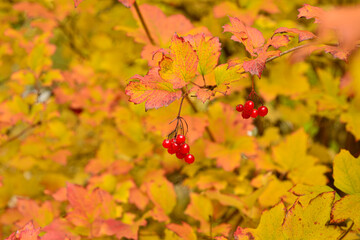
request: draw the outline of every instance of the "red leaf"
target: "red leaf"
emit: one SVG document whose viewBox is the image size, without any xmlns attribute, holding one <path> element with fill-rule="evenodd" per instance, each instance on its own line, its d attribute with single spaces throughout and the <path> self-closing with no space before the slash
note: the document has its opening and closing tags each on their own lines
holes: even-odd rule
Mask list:
<svg viewBox="0 0 360 240">
<path fill-rule="evenodd" d="M 143 77 L 139 75 L 136 75 L 131 78 L 139 80 L 137 81 L 131 81 L 125 89 L 125 93 L 130 97 L 130 101 L 136 104 L 140 103 L 145 102 L 145 109 L 159 108 L 168 105 L 181 97 L 181 90 L 174 90 L 171 81 L 162 79 L 159 75 L 159 68 L 151 68 L 148 74 Z"/>
<path fill-rule="evenodd" d="M 224 30 L 224 32 L 230 32 L 234 34 L 235 35 L 231 37 L 232 40 L 237 41 L 243 43 L 246 49 L 251 55 L 255 56 L 255 52 L 254 49 L 258 48 L 264 45 L 265 40 L 261 32 L 258 30 L 254 28 L 247 26 L 241 21 L 237 18 L 229 17 L 230 19 L 231 25 L 227 25 L 223 26 Z"/>
<path fill-rule="evenodd" d="M 260 79 L 261 77 L 261 75 L 265 67 L 266 61 L 269 58 L 275 56 L 279 56 L 280 52 L 281 51 L 268 51 L 270 52 L 260 53 L 259 55 L 256 59 L 248 61 L 244 61 L 243 66 L 244 70 L 247 72 L 248 72 L 253 75 L 257 75 Z"/>
<path fill-rule="evenodd" d="M 298 35 L 299 37 L 299 42 L 306 40 L 312 39 L 316 37 L 313 33 L 308 31 L 296 29 L 297 28 L 292 28 L 280 27 L 273 33 L 293 33 Z"/>
<path fill-rule="evenodd" d="M 319 23 L 321 22 L 321 18 L 324 13 L 324 10 L 318 7 L 315 7 L 308 4 L 304 4 L 304 6 L 297 11 L 299 11 L 298 18 L 303 17 L 307 18 L 305 19 L 309 19 L 313 18 L 315 19 L 315 23 Z"/>
<path fill-rule="evenodd" d="M 340 46 L 325 46 L 324 50 L 326 51 L 324 52 L 330 53 L 334 57 L 342 60 L 347 61 L 348 57 L 349 57 L 352 51 L 348 49 L 343 48 Z"/>
<path fill-rule="evenodd" d="M 24 226 L 15 232 L 13 233 L 6 239 L 4 240 L 40 240 L 40 236 L 39 238 L 38 236 L 40 232 L 40 227 L 39 229 L 35 229 L 32 221 L 30 221 Z"/>
<path fill-rule="evenodd" d="M 125 6 L 129 8 L 130 7 L 135 3 L 135 0 L 117 0 L 120 2 Z"/>
<path fill-rule="evenodd" d="M 284 35 L 276 35 L 274 36 L 270 39 L 269 40 L 267 43 L 268 46 L 270 46 L 270 45 L 277 49 L 279 48 L 287 45 L 289 41 L 290 41 L 288 36 Z"/>
</svg>

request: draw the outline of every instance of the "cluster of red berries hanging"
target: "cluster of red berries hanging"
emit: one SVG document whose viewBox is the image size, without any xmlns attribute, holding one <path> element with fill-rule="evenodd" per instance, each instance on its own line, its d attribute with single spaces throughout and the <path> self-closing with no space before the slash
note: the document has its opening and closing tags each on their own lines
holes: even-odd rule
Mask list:
<svg viewBox="0 0 360 240">
<path fill-rule="evenodd" d="M 258 116 L 259 116 L 263 117 L 267 115 L 268 111 L 268 109 L 267 107 L 262 105 L 257 110 L 253 101 L 249 100 L 247 101 L 246 101 L 244 105 L 240 104 L 236 106 L 236 110 L 239 112 L 242 112 L 242 117 L 245 119 L 249 119 L 250 117 L 255 118 Z"/>
<path fill-rule="evenodd" d="M 195 159 L 193 155 L 189 153 L 190 151 L 190 147 L 186 142 L 185 144 L 186 139 L 184 135 L 180 134 L 173 138 L 169 140 L 170 139 L 165 139 L 162 144 L 163 147 L 166 148 L 169 154 L 176 154 L 177 159 L 184 159 L 186 163 L 190 164 L 194 162 Z"/>
</svg>

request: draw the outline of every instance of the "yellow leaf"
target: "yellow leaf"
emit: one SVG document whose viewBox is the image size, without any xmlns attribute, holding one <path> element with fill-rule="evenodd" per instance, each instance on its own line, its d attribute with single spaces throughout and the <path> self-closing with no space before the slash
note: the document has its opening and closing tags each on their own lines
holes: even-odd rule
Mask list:
<svg viewBox="0 0 360 240">
<path fill-rule="evenodd" d="M 360 158 L 355 158 L 346 150 L 341 150 L 341 152 L 335 157 L 334 162 L 334 168 L 333 172 L 334 180 L 334 185 L 342 191 L 348 194 L 360 193 Z"/>
<path fill-rule="evenodd" d="M 344 197 L 335 203 L 331 212 L 332 218 L 331 222 L 334 223 L 341 223 L 349 219 L 354 223 L 352 230 L 354 230 L 358 233 L 360 233 L 360 196 L 359 194 L 355 194 L 353 195 L 348 195 Z"/>
</svg>

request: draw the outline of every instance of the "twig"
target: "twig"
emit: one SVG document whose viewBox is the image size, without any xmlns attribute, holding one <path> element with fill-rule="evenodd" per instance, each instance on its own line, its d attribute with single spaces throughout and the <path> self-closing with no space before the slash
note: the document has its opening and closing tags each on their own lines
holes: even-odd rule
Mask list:
<svg viewBox="0 0 360 240">
<path fill-rule="evenodd" d="M 146 24 L 140 10 L 138 5 L 136 1 L 134 2 L 134 6 L 139 18 L 144 29 L 148 38 L 152 45 L 155 45 L 155 43 Z"/>
<path fill-rule="evenodd" d="M 29 126 L 17 134 L 12 137 L 11 137 L 1 144 L 0 143 L 0 148 L 1 148 L 5 146 L 11 142 L 19 138 L 27 132 L 36 127 L 42 124 L 41 123 L 40 121 L 36 123 Z"/>
<path fill-rule="evenodd" d="M 345 232 L 341 234 L 337 240 L 342 240 L 350 231 L 354 225 L 354 220 L 351 225 Z"/>
</svg>

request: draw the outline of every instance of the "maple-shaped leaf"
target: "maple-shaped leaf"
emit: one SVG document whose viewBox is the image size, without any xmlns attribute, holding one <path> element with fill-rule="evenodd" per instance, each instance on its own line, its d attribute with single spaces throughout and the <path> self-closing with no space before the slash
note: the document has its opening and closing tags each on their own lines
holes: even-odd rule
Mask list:
<svg viewBox="0 0 360 240">
<path fill-rule="evenodd" d="M 283 223 L 283 234 L 285 237 L 285 239 L 295 239 L 293 240 L 301 239 L 305 240 L 307 239 L 332 240 L 338 239 L 339 235 L 342 233 L 340 229 L 333 226 L 329 226 L 328 223 L 330 219 L 330 214 L 335 195 L 335 192 L 327 192 L 319 195 L 315 198 L 311 200 L 309 204 L 305 208 L 297 200 L 294 204 L 288 211 L 286 215 L 285 219 Z"/>
<path fill-rule="evenodd" d="M 243 62 L 243 67 L 246 73 L 247 72 L 248 72 L 253 75 L 257 75 L 260 79 L 262 73 L 265 68 L 266 60 L 269 58 L 280 55 L 280 51 L 266 51 L 268 52 L 264 52 L 260 53 L 258 57 L 252 60 L 246 61 Z"/>
<path fill-rule="evenodd" d="M 245 48 L 252 56 L 256 56 L 255 53 L 255 49 L 260 47 L 264 45 L 265 41 L 265 40 L 261 32 L 255 28 L 254 28 L 247 26 L 241 21 L 237 18 L 233 17 L 229 17 L 230 19 L 231 25 L 225 25 L 223 26 L 224 30 L 224 32 L 230 32 L 234 35 L 231 38 L 232 40 L 237 41 L 244 44 Z"/>
<path fill-rule="evenodd" d="M 324 13 L 324 10 L 321 8 L 312 6 L 308 4 L 303 4 L 305 5 L 297 10 L 299 11 L 298 18 L 302 17 L 306 17 L 304 18 L 309 19 L 313 18 L 315 19 L 315 23 L 319 23 L 322 21 L 320 20 Z"/>
<path fill-rule="evenodd" d="M 238 227 L 234 234 L 234 238 L 241 240 L 252 240 L 250 239 L 259 240 L 280 240 L 284 238 L 282 231 L 282 225 L 286 212 L 286 207 L 282 201 L 269 210 L 263 212 L 261 216 L 260 223 L 256 229 L 244 228 Z"/>
<path fill-rule="evenodd" d="M 348 194 L 360 194 L 360 177 L 359 173 L 360 169 L 360 157 L 356 158 L 352 156 L 349 152 L 345 150 L 341 150 L 341 152 L 335 157 L 334 162 L 334 169 L 333 173 L 334 177 L 334 185 L 339 189 L 344 192 Z"/>
<path fill-rule="evenodd" d="M 276 29 L 274 33 L 274 34 L 281 33 L 292 33 L 298 35 L 299 42 L 312 39 L 316 37 L 313 33 L 305 30 L 300 30 L 295 28 L 279 27 L 281 28 Z"/>
<path fill-rule="evenodd" d="M 190 43 L 184 40 L 184 38 L 180 37 L 176 34 L 172 37 L 169 56 L 164 56 L 162 60 L 159 63 L 159 75 L 165 80 L 172 83 L 174 89 L 181 88 L 185 86 L 196 76 L 199 59 L 196 53 L 193 49 Z"/>
<path fill-rule="evenodd" d="M 190 42 L 196 52 L 197 55 L 199 60 L 198 65 L 198 70 L 200 74 L 204 76 L 213 70 L 216 65 L 217 65 L 219 57 L 221 53 L 221 43 L 219 42 L 219 38 L 215 37 L 205 37 L 205 34 L 198 34 L 194 35 L 189 35 L 186 37 L 184 37 L 184 39 Z"/>
<path fill-rule="evenodd" d="M 182 238 L 180 239 L 189 240 L 196 240 L 197 238 L 197 237 L 194 231 L 189 224 L 188 224 L 184 222 L 183 221 L 181 225 L 172 223 L 167 225 L 166 226 L 166 227 L 174 232 Z"/>
<path fill-rule="evenodd" d="M 344 222 L 350 219 L 354 224 L 352 230 L 354 230 L 358 233 L 360 233 L 360 194 L 352 194 L 343 197 L 334 204 L 331 213 L 331 223 L 334 223 L 339 224 Z"/>
<path fill-rule="evenodd" d="M 168 105 L 174 101 L 180 98 L 182 94 L 180 90 L 175 90 L 171 82 L 163 79 L 159 75 L 159 68 L 152 68 L 144 77 L 137 75 L 133 76 L 132 79 L 136 79 L 139 81 L 130 81 L 125 89 L 125 93 L 130 96 L 130 101 L 136 104 L 141 104 L 139 103 L 145 102 L 145 109 L 159 108 Z"/>
<path fill-rule="evenodd" d="M 130 7 L 135 3 L 135 0 L 117 0 L 120 2 L 125 6 L 129 8 Z"/>
<path fill-rule="evenodd" d="M 316 185 L 314 186 L 312 185 L 298 184 L 291 188 L 290 192 L 299 197 L 298 200 L 303 207 L 307 206 L 310 202 L 313 199 L 320 194 L 326 192 L 331 192 L 335 191 L 330 187 L 325 185 Z"/>
<path fill-rule="evenodd" d="M 7 238 L 4 240 L 40 240 L 40 237 L 38 236 L 40 232 L 40 228 L 36 229 L 34 226 L 32 221 L 30 221 L 24 226 L 13 233 Z"/>
</svg>

